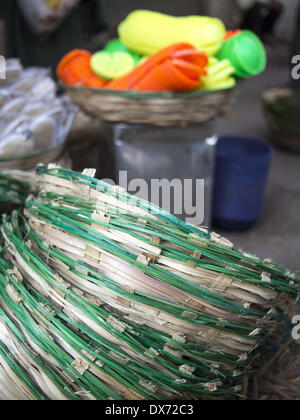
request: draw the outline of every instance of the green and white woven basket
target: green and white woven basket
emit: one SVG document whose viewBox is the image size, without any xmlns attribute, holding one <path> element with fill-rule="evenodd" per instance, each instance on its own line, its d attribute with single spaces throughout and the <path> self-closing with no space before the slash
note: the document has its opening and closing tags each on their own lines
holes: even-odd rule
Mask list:
<svg viewBox="0 0 300 420">
<path fill-rule="evenodd" d="M 268 260 L 262 260 L 235 249 L 232 243 L 218 235 L 185 223 L 159 208 L 94 178 L 95 171 L 87 170 L 80 174 L 51 165 L 37 167 L 35 194 L 28 197 L 23 211 L 16 211 L 3 218 L 2 229 L 3 242 L 0 263 L 0 385 L 0 398 L 17 399 L 117 400 L 128 399 L 232 399 L 242 397 L 244 380 L 253 374 L 253 360 L 257 359 L 266 340 L 286 321 L 289 307 L 298 299 L 300 283 L 298 276 Z"/>
</svg>

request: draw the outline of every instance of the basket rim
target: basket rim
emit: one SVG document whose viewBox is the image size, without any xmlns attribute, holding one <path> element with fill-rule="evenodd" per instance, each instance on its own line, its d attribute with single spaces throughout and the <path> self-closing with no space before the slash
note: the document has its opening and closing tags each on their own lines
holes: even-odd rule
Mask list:
<svg viewBox="0 0 300 420">
<path fill-rule="evenodd" d="M 231 88 L 218 90 L 196 90 L 188 92 L 183 92 L 181 93 L 169 91 L 163 92 L 144 92 L 133 90 L 114 90 L 102 89 L 87 87 L 79 85 L 75 86 L 69 86 L 59 80 L 58 85 L 64 90 L 79 92 L 88 92 L 101 95 L 109 95 L 120 96 L 124 98 L 131 99 L 192 99 L 217 94 L 233 92 L 237 89 L 237 85 Z"/>
</svg>

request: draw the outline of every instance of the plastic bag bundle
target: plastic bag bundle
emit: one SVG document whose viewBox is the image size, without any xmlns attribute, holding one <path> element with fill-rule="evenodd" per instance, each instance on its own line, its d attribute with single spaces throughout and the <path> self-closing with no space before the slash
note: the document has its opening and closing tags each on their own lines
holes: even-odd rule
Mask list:
<svg viewBox="0 0 300 420">
<path fill-rule="evenodd" d="M 16 58 L 6 59 L 3 62 L 3 56 L 0 62 L 0 87 L 9 85 L 10 84 L 18 78 L 23 70 L 20 60 Z M 0 95 L 0 105 L 1 103 L 1 93 Z"/>
<path fill-rule="evenodd" d="M 80 0 L 18 0 L 19 7 L 23 15 L 33 32 L 37 34 L 49 34 L 57 29 L 57 28 L 61 23 L 79 3 Z"/>
<path fill-rule="evenodd" d="M 204 229 L 184 223 L 156 206 L 128 194 L 119 187 L 109 185 L 93 178 L 95 171 L 87 170 L 80 174 L 51 165 L 37 167 L 38 196 L 29 196 L 23 212 L 4 217 L 2 228 L 5 250 L 0 259 L 0 383 L 6 383 L 10 398 L 20 394 L 27 399 L 175 399 L 205 398 L 230 399 L 240 397 L 245 376 L 251 375 L 253 359 L 258 357 L 265 340 L 286 321 L 289 306 L 299 295 L 300 278 L 277 264 L 235 250 L 231 242 L 214 233 L 209 233 Z M 16 379 L 13 386 L 5 372 L 7 365 Z"/>
<path fill-rule="evenodd" d="M 76 109 L 67 97 L 56 97 L 56 84 L 49 74 L 49 70 L 42 68 L 28 68 L 19 72 L 15 72 L 0 90 L 0 125 L 1 129 L 0 140 L 0 159 L 13 159 L 32 155 L 44 151 L 61 144 L 65 140 L 66 136 L 69 131 L 73 121 Z"/>
</svg>

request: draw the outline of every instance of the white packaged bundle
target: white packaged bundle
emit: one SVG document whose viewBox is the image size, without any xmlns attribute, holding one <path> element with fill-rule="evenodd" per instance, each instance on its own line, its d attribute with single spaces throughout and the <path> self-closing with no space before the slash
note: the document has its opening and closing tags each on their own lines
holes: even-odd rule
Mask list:
<svg viewBox="0 0 300 420">
<path fill-rule="evenodd" d="M 35 102 L 29 103 L 25 106 L 23 110 L 23 114 L 29 117 L 33 117 L 42 115 L 47 109 L 47 105 L 46 103 L 37 101 L 39 102 Z"/>
<path fill-rule="evenodd" d="M 34 89 L 48 77 L 50 73 L 49 69 L 39 68 L 28 68 L 22 72 L 17 80 L 10 87 L 11 94 L 15 96 L 32 94 L 33 89 Z"/>
<path fill-rule="evenodd" d="M 27 156 L 33 153 L 34 149 L 34 144 L 32 139 L 28 139 L 24 134 L 14 133 L 7 136 L 4 140 L 0 142 L 0 159 L 8 159 L 12 157 L 16 157 Z"/>
<path fill-rule="evenodd" d="M 10 92 L 6 89 L 0 89 L 0 108 L 2 108 L 8 101 L 10 97 Z"/>
<path fill-rule="evenodd" d="M 26 116 L 22 115 L 18 115 L 8 124 L 2 130 L 0 139 L 0 143 L 9 135 L 15 133 L 24 133 L 28 131 L 29 127 L 29 120 Z"/>
<path fill-rule="evenodd" d="M 15 58 L 11 58 L 6 60 L 0 61 L 0 71 L 1 75 L 0 80 L 0 86 L 4 86 L 4 87 L 8 86 L 12 83 L 19 77 L 22 72 L 23 68 L 19 59 Z"/>
<path fill-rule="evenodd" d="M 29 129 L 31 133 L 34 144 L 36 150 L 44 150 L 55 144 L 55 140 L 57 131 L 57 125 L 54 119 L 44 115 L 41 115 L 33 121 Z"/>
<path fill-rule="evenodd" d="M 56 95 L 56 85 L 54 81 L 51 77 L 50 78 L 49 76 L 42 79 L 33 87 L 32 92 L 33 97 L 34 96 L 35 100 L 42 100 L 47 98 L 47 101 L 52 100 L 54 100 Z"/>
<path fill-rule="evenodd" d="M 5 104 L 0 111 L 0 119 L 7 122 L 11 122 L 14 118 L 20 114 L 23 109 L 25 105 L 26 101 L 25 99 L 21 97 L 17 97 L 9 100 Z"/>
<path fill-rule="evenodd" d="M 56 85 L 53 79 L 50 77 L 49 70 L 45 68 L 29 68 L 22 71 L 17 78 L 13 80 L 11 84 L 0 90 L 0 160 L 8 160 L 21 157 L 25 159 L 29 155 L 42 153 L 61 145 L 65 140 L 71 128 L 77 108 L 73 105 L 67 97 L 56 97 Z"/>
</svg>

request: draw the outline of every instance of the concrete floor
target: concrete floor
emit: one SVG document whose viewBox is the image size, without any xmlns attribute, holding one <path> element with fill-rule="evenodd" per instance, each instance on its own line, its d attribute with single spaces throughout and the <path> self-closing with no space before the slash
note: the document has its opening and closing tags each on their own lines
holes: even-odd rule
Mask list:
<svg viewBox="0 0 300 420">
<path fill-rule="evenodd" d="M 300 270 L 300 155 L 295 155 L 281 150 L 275 149 L 266 198 L 263 216 L 251 230 L 245 233 L 225 234 L 234 241 L 236 247 L 240 247 L 246 251 L 264 258 L 269 257 L 278 263 L 294 270 Z M 262 111 L 261 100 L 261 93 L 265 88 L 275 86 L 283 86 L 288 83 L 290 76 L 288 67 L 289 59 L 288 55 L 289 47 L 285 46 L 274 45 L 268 49 L 269 57 L 269 65 L 267 71 L 262 75 L 247 81 L 243 84 L 237 103 L 233 110 L 232 118 L 222 118 L 217 122 L 218 134 L 237 134 L 253 136 L 267 140 L 269 139 L 269 131 Z"/>
</svg>

